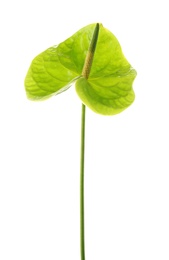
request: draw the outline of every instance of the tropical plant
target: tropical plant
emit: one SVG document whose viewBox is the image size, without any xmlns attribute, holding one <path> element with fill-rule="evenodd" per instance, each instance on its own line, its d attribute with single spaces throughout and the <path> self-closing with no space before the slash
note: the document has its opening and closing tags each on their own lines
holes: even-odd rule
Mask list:
<svg viewBox="0 0 169 260">
<path fill-rule="evenodd" d="M 26 76 L 25 82 L 25 86 L 27 97 L 32 100 L 43 100 L 67 90 L 72 84 L 75 84 L 75 88 L 78 95 L 82 102 L 81 142 L 80 182 L 80 226 L 81 256 L 81 260 L 85 260 L 84 215 L 84 161 L 85 139 L 85 110 L 86 106 L 95 112 L 104 115 L 114 115 L 121 112 L 133 103 L 135 95 L 132 88 L 132 84 L 136 76 L 136 72 L 131 66 L 123 54 L 119 43 L 115 36 L 101 24 L 97 23 L 86 26 L 77 32 L 72 36 L 63 42 L 46 50 L 34 58 Z"/>
</svg>

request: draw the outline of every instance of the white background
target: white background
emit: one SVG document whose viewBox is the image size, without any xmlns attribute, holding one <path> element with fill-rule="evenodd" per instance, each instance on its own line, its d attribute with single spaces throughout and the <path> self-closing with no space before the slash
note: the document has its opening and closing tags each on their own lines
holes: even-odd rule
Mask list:
<svg viewBox="0 0 169 260">
<path fill-rule="evenodd" d="M 43 102 L 35 103 L 27 100 L 24 88 L 24 79 L 32 59 L 38 54 L 49 47 L 63 41 L 81 28 L 91 23 L 100 22 L 107 28 L 114 33 L 120 42 L 126 57 L 137 71 L 138 75 L 134 83 L 136 99 L 133 105 L 121 114 L 111 117 L 105 117 L 98 115 L 87 109 L 86 132 L 85 198 L 86 207 L 86 260 L 122 260 L 126 259 L 135 260 L 169 260 L 169 128 L 168 124 L 169 114 L 169 84 L 168 80 L 169 70 L 168 62 L 169 56 L 168 23 L 169 24 L 167 1 L 136 1 L 132 0 L 104 1 L 81 0 L 61 1 L 43 1 L 5 0 L 0 5 L 0 133 L 0 260 L 53 260 L 80 259 L 79 248 L 79 170 L 80 122 L 81 104 L 73 87 L 66 92 Z"/>
</svg>

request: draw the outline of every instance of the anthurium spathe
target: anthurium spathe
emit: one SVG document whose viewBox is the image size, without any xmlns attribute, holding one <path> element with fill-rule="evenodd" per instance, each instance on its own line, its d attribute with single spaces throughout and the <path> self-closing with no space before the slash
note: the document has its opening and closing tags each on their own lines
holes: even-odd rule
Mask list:
<svg viewBox="0 0 169 260">
<path fill-rule="evenodd" d="M 68 39 L 56 46 L 51 47 L 34 58 L 26 76 L 25 83 L 25 87 L 28 98 L 34 100 L 43 100 L 62 92 L 69 88 L 74 82 L 76 91 L 83 104 L 87 106 L 97 113 L 104 115 L 113 115 L 121 112 L 133 103 L 135 96 L 132 87 L 133 82 L 136 76 L 136 72 L 131 66 L 123 54 L 119 43 L 115 36 L 101 24 L 98 23 L 89 25 L 81 29 Z"/>
</svg>

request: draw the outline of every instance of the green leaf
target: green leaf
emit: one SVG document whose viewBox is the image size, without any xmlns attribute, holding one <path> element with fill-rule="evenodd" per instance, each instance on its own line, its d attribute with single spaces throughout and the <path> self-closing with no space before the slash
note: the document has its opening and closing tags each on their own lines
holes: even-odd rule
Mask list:
<svg viewBox="0 0 169 260">
<path fill-rule="evenodd" d="M 25 82 L 25 87 L 28 98 L 35 100 L 42 100 L 66 90 L 68 88 L 75 82 L 76 91 L 82 102 L 94 111 L 104 115 L 114 115 L 126 109 L 134 100 L 134 93 L 132 88 L 132 84 L 136 76 L 136 71 L 131 66 L 124 56 L 118 41 L 114 35 L 100 24 L 92 24 L 83 28 L 65 41 L 58 45 L 48 49 L 39 55 L 33 60 L 26 77 Z"/>
</svg>

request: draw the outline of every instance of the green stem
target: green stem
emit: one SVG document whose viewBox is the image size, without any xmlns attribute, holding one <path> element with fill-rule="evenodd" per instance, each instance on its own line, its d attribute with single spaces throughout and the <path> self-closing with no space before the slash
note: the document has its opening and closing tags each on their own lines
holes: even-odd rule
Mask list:
<svg viewBox="0 0 169 260">
<path fill-rule="evenodd" d="M 82 104 L 81 127 L 81 150 L 80 169 L 80 242 L 81 256 L 81 260 L 85 260 L 85 232 L 84 213 L 84 162 L 85 142 L 85 106 L 86 105 Z M 90 72 L 92 64 L 96 46 L 98 38 L 99 32 L 99 23 L 97 23 L 94 30 L 90 45 L 85 60 L 82 72 L 82 76 L 87 79 L 88 79 Z"/>
<path fill-rule="evenodd" d="M 80 240 L 81 256 L 81 260 L 85 260 L 85 237 L 84 220 L 84 160 L 85 142 L 85 106 L 86 105 L 82 104 L 81 125 L 81 150 L 80 167 Z"/>
</svg>

